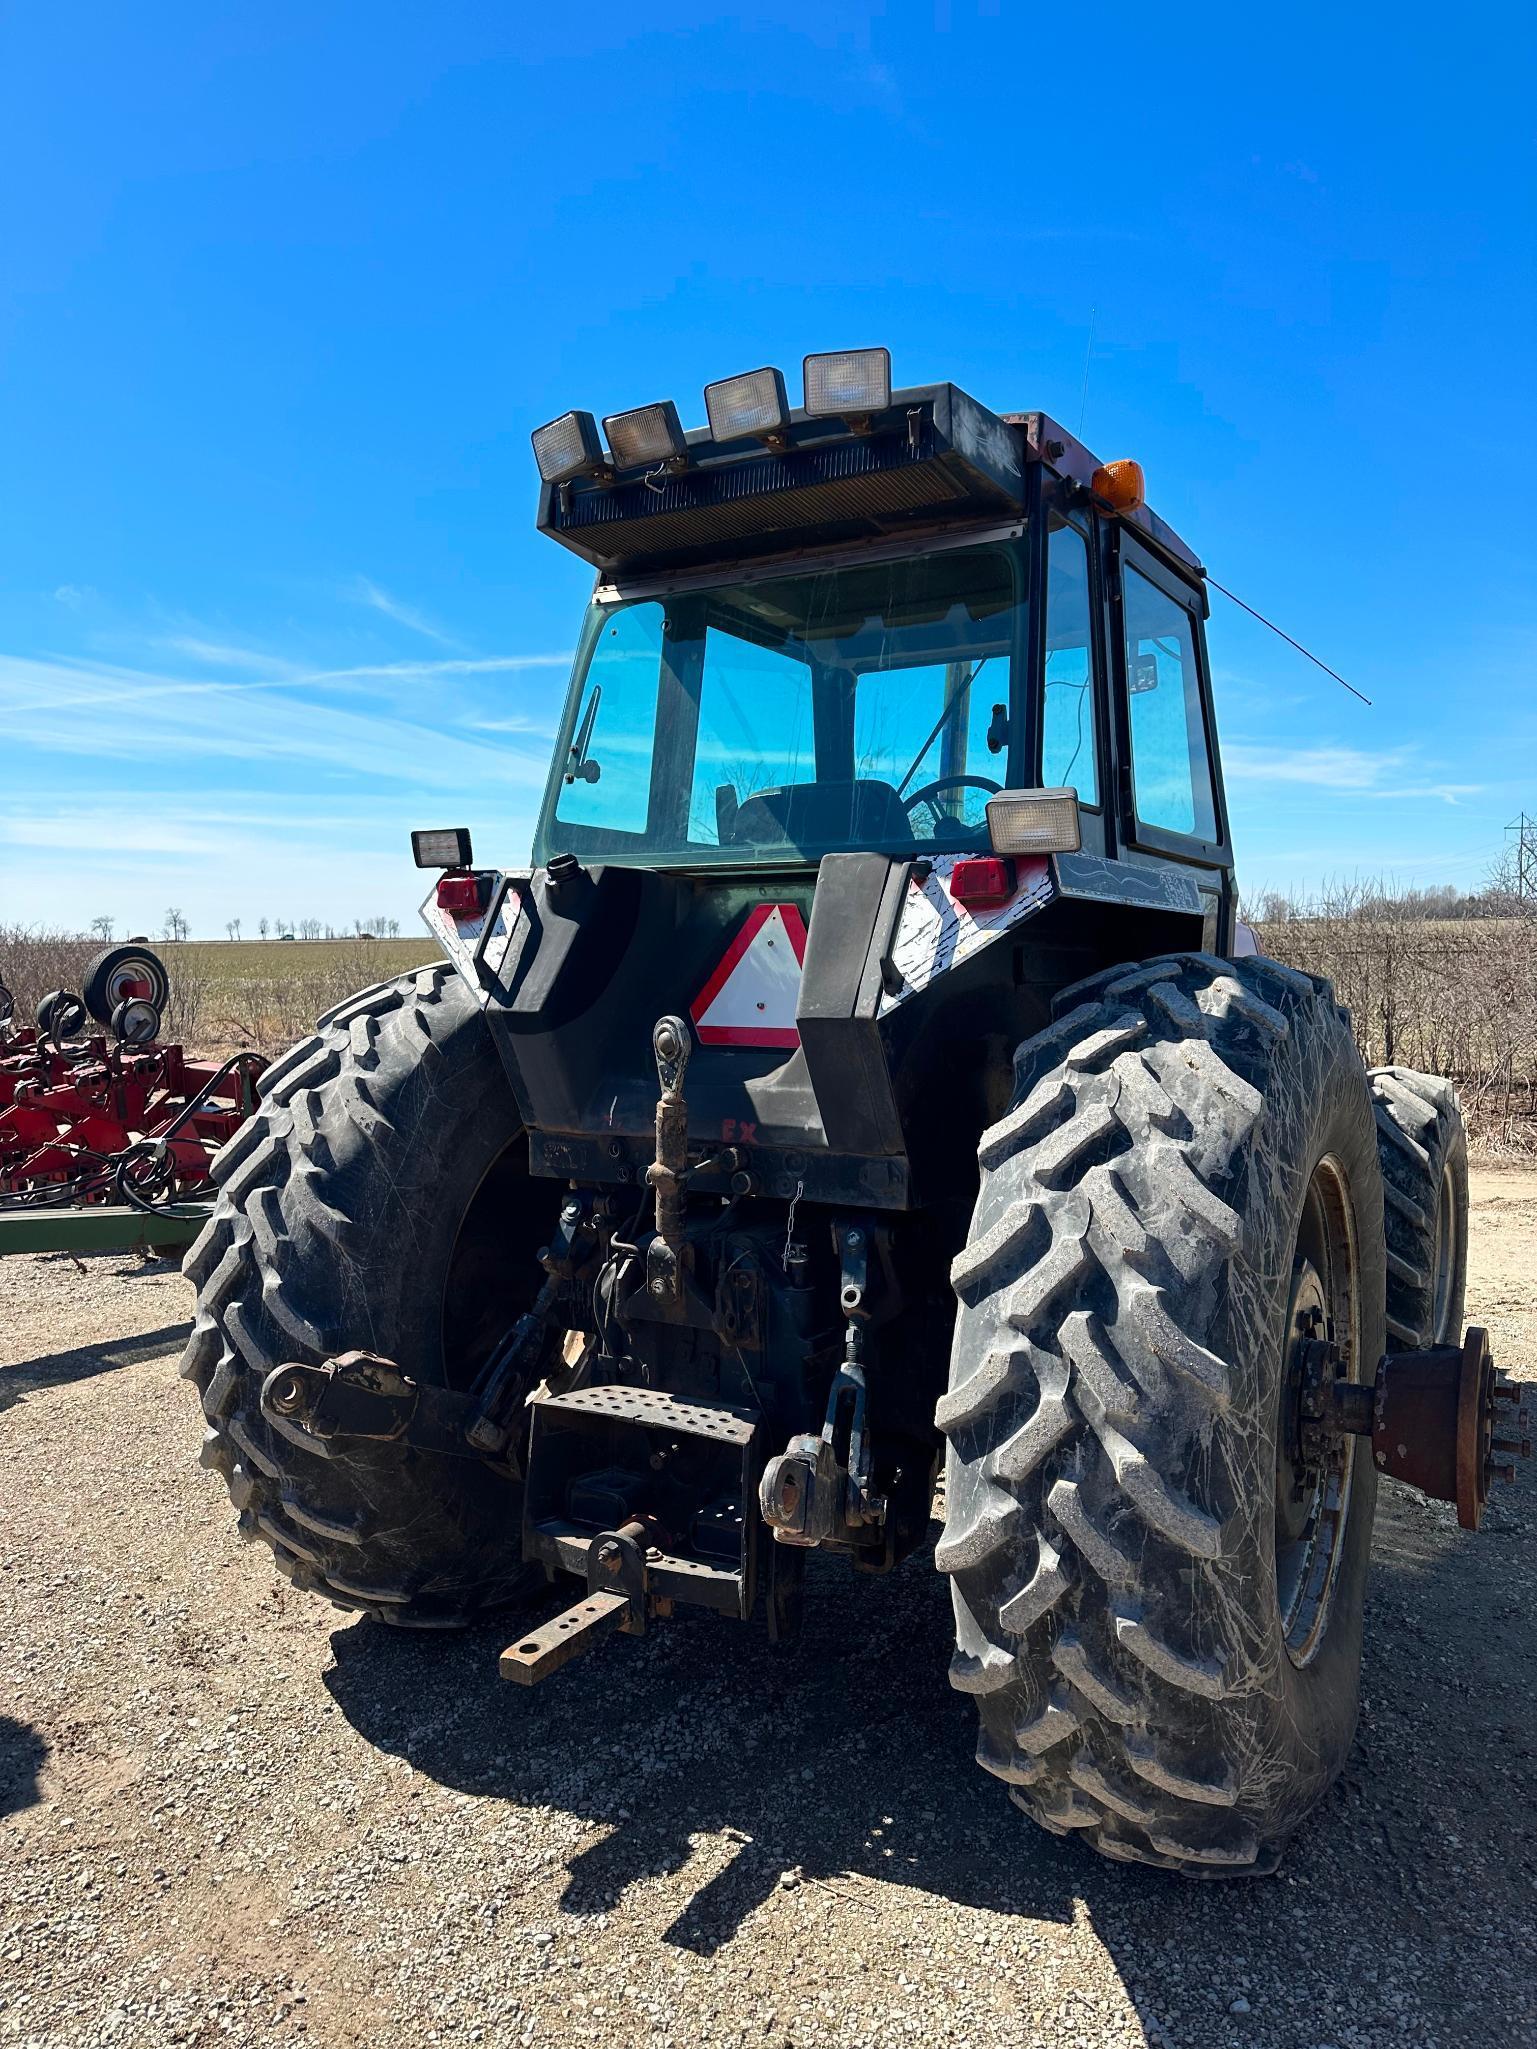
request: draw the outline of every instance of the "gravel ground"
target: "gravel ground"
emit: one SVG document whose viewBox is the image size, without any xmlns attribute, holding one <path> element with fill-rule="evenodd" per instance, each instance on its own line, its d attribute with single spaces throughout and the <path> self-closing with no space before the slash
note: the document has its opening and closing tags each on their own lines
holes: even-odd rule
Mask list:
<svg viewBox="0 0 1537 2049">
<path fill-rule="evenodd" d="M 688 1618 L 605 1649 L 530 1695 L 497 1680 L 501 1630 L 420 1639 L 348 1619 L 281 1586 L 263 1549 L 238 1545 L 221 1484 L 194 1466 L 201 1419 L 174 1373 L 189 1297 L 174 1269 L 125 1259 L 16 1258 L 0 1268 L 0 2045 L 553 2043 L 806 2045 L 934 2042 L 1378 2049 L 1378 2045 L 1537 2044 L 1532 1808 L 1537 1801 L 1536 1493 L 1530 1469 L 1497 1499 L 1479 1540 L 1460 1536 L 1451 1513 L 1389 1488 L 1379 1519 L 1361 1736 L 1347 1774 L 1273 1880 L 1209 1885 L 1111 1866 L 1032 1830 L 972 1762 L 973 1707 L 946 1686 L 947 1590 L 920 1557 L 889 1582 L 858 1582 L 831 1561 L 813 1560 L 804 1642 L 781 1652 L 739 1626 Z M 1537 1363 L 1537 1173 L 1477 1173 L 1470 1317 L 1492 1326 L 1498 1356 L 1528 1379 Z"/>
</svg>

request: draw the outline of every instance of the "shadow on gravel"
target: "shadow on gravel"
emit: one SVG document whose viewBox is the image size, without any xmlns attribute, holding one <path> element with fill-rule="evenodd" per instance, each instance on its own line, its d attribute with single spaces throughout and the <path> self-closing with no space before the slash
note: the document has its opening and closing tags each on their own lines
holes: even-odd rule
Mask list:
<svg viewBox="0 0 1537 2049">
<path fill-rule="evenodd" d="M 1536 2042 L 1507 1962 L 1528 1945 L 1536 1862 L 1521 1819 L 1537 1809 L 1537 1632 L 1533 1631 L 1532 1490 L 1524 1486 L 1499 1504 L 1477 1543 L 1393 1489 L 1384 1489 L 1370 1597 L 1362 1732 L 1345 1774 L 1271 1880 L 1203 1883 L 1115 1865 L 1033 1829 L 973 1762 L 974 1708 L 945 1681 L 951 1619 L 946 1589 L 923 1554 L 890 1580 L 856 1582 L 832 1560 L 813 1559 L 802 1642 L 776 1651 L 756 1631 L 700 1616 L 659 1625 L 641 1642 L 619 1637 L 529 1694 L 498 1679 L 495 1660 L 512 1624 L 429 1640 L 360 1623 L 337 1630 L 328 1687 L 364 1738 L 453 1788 L 562 1809 L 613 1826 L 570 1859 L 562 1905 L 573 1914 L 613 1910 L 636 1880 L 682 1869 L 703 1834 L 735 1842 L 727 1864 L 700 1884 L 664 1939 L 707 1956 L 725 1947 L 788 1871 L 838 1897 L 845 1935 L 881 1913 L 876 1879 L 930 1895 L 936 1914 L 957 1906 L 1066 1923 L 1082 1905 L 1156 2041 L 1188 2043 Z M 934 1939 L 951 1941 L 966 1924 L 938 1920 Z"/>
<path fill-rule="evenodd" d="M 42 1735 L 30 1725 L 0 1714 L 0 1818 L 19 1812 L 40 1801 L 39 1774 L 50 1748 Z"/>
<path fill-rule="evenodd" d="M 70 1382 L 76 1382 L 179 1350 L 187 1338 L 188 1323 L 184 1320 L 126 1338 L 43 1355 L 0 1368 L 0 1412 L 30 1392 Z"/>
<path fill-rule="evenodd" d="M 812 1559 L 801 1643 L 776 1649 L 758 1629 L 685 1613 L 636 1640 L 618 1637 L 530 1693 L 499 1679 L 496 1661 L 513 1623 L 429 1641 L 360 1622 L 333 1634 L 336 1668 L 325 1679 L 343 1712 L 368 1740 L 453 1788 L 557 1807 L 616 1826 L 572 1861 L 562 1905 L 573 1914 L 612 1910 L 636 1880 L 682 1867 L 698 1833 L 734 1835 L 736 1851 L 668 1931 L 668 1940 L 701 1953 L 719 1949 L 791 1870 L 876 1909 L 863 1878 L 902 1883 L 950 1901 L 1053 1920 L 1071 1917 L 1077 1856 L 1010 1812 L 1002 1788 L 974 1766 L 974 1708 L 946 1682 L 950 1609 L 947 1587 L 920 1556 L 890 1580 L 858 1582 L 834 1560 Z"/>
</svg>

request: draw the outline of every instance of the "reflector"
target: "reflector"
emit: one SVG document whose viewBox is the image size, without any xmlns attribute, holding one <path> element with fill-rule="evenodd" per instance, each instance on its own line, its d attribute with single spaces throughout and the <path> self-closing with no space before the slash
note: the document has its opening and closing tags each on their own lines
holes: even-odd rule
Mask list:
<svg viewBox="0 0 1537 2049">
<path fill-rule="evenodd" d="M 986 809 L 990 845 L 995 853 L 1005 856 L 1077 851 L 1082 843 L 1077 794 L 1072 788 L 1003 791 L 989 798 Z"/>
<path fill-rule="evenodd" d="M 686 446 L 677 411 L 672 401 L 664 401 L 603 419 L 604 431 L 615 465 L 622 468 L 654 465 L 684 455 Z"/>
<path fill-rule="evenodd" d="M 858 416 L 885 409 L 890 403 L 890 354 L 886 348 L 808 355 L 803 363 L 805 410 L 812 415 Z"/>
<path fill-rule="evenodd" d="M 535 430 L 531 437 L 537 464 L 542 478 L 549 483 L 559 483 L 602 467 L 602 450 L 594 418 L 589 412 L 572 411 Z"/>
<path fill-rule="evenodd" d="M 766 435 L 780 432 L 788 425 L 789 411 L 783 375 L 771 366 L 706 385 L 704 395 L 711 436 L 720 441 L 747 435 Z"/>
</svg>

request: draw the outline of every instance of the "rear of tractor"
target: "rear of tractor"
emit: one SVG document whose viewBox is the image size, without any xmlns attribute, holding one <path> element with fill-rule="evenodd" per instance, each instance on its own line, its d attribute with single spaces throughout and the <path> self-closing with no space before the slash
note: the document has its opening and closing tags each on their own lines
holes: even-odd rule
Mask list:
<svg viewBox="0 0 1537 2049">
<path fill-rule="evenodd" d="M 881 1574 L 925 1544 L 942 1466 L 945 1522 L 934 1555 L 955 1593 L 954 1684 L 977 1697 L 980 1760 L 1033 1818 L 1121 1858 L 1196 1871 L 1263 1871 L 1341 1766 L 1356 1722 L 1363 1594 L 1377 1471 L 1398 1472 L 1476 1520 L 1520 1430 L 1479 1333 L 1462 1340 L 1466 1153 L 1450 1088 L 1394 1069 L 1369 1078 L 1327 985 L 1241 950 L 1195 557 L 1144 504 L 1135 465 L 1103 465 L 1042 414 L 995 416 L 948 384 L 892 393 L 880 351 L 807 361 L 807 406 L 791 413 L 774 371 L 710 387 L 708 431 L 682 434 L 671 405 L 540 430 L 541 528 L 598 567 L 528 871 L 478 868 L 461 831 L 416 834 L 443 963 L 351 998 L 265 1077 L 262 1109 L 219 1156 L 217 1212 L 186 1262 L 200 1293 L 185 1369 L 202 1393 L 208 1462 L 294 1583 L 395 1624 L 452 1625 L 564 1585 L 570 1604 L 510 1637 L 502 1671 L 532 1684 L 610 1634 L 641 1634 L 685 1604 L 795 1634 L 809 1549 Z"/>
</svg>

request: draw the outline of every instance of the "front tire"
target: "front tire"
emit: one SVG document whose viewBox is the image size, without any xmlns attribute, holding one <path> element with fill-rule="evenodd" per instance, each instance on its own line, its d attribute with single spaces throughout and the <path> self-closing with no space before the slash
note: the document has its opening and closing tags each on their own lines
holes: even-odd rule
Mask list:
<svg viewBox="0 0 1537 2049">
<path fill-rule="evenodd" d="M 1263 1872 L 1341 1768 L 1354 1734 L 1375 1472 L 1350 1439 L 1316 1472 L 1299 1460 L 1294 1403 L 1298 1338 L 1333 1320 L 1349 1377 L 1370 1381 L 1384 1344 L 1382 1199 L 1373 1119 L 1361 1062 L 1327 985 L 1266 960 L 1183 955 L 1110 971 L 1058 998 L 1056 1023 L 1018 1050 L 1014 1107 L 981 1141 L 982 1182 L 971 1236 L 952 1273 L 960 1302 L 949 1387 L 936 1419 L 948 1438 L 947 1521 L 935 1560 L 951 1577 L 958 1631 L 952 1682 L 978 1699 L 981 1762 L 1043 1827 L 1080 1834 L 1108 1857 L 1203 1873 Z"/>
<path fill-rule="evenodd" d="M 183 1265 L 198 1289 L 196 1316 L 181 1371 L 198 1386 L 207 1423 L 202 1462 L 224 1475 L 243 1532 L 270 1544 L 278 1567 L 294 1584 L 392 1623 L 445 1627 L 526 1596 L 543 1581 L 521 1561 L 521 1489 L 505 1471 L 478 1460 L 365 1443 L 327 1460 L 272 1428 L 259 1407 L 264 1376 L 285 1361 L 314 1363 L 355 1348 L 382 1354 L 419 1379 L 463 1390 L 530 1300 L 541 1276 L 535 1260 L 559 1199 L 553 1184 L 531 1182 L 513 1098 L 483 1018 L 452 968 L 440 963 L 363 992 L 339 1006 L 261 1079 L 262 1105 L 216 1158 L 217 1207 Z"/>
</svg>

